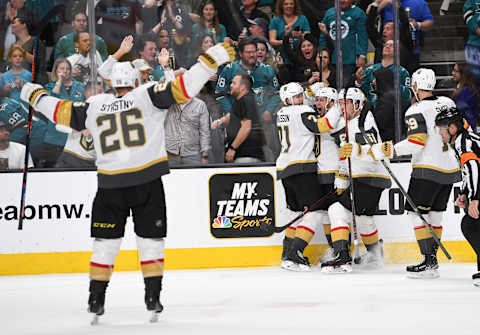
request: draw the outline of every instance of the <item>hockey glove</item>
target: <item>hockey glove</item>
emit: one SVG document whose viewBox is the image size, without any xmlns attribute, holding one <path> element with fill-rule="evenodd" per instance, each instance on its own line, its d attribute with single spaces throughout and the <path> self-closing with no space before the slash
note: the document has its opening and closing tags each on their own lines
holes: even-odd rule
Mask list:
<svg viewBox="0 0 480 335">
<path fill-rule="evenodd" d="M 49 96 L 48 91 L 46 91 L 41 85 L 32 83 L 25 83 L 21 91 L 20 97 L 21 99 L 22 100 L 26 102 L 34 108 L 41 97 L 45 95 Z"/>
<path fill-rule="evenodd" d="M 334 186 L 336 190 L 337 195 L 341 195 L 349 186 L 349 175 L 341 170 L 340 170 L 335 173 L 335 177 Z"/>
<path fill-rule="evenodd" d="M 204 53 L 199 56 L 198 60 L 212 70 L 215 70 L 221 65 L 225 63 L 235 61 L 235 52 L 234 48 L 227 43 L 223 42 L 215 45 L 216 46 L 211 47 Z"/>
<path fill-rule="evenodd" d="M 382 160 L 386 158 L 392 158 L 393 156 L 394 150 L 392 141 L 388 141 L 386 142 L 373 144 L 369 150 L 367 154 L 371 155 L 374 160 Z"/>
<path fill-rule="evenodd" d="M 346 143 L 341 146 L 339 150 L 339 157 L 343 159 L 353 157 L 357 157 L 361 156 L 361 146 L 354 142 L 352 143 Z"/>
</svg>

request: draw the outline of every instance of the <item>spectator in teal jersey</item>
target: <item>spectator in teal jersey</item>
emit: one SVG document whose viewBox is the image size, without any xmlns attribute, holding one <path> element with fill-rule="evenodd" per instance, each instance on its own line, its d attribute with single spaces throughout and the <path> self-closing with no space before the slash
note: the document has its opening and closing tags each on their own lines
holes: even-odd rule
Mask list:
<svg viewBox="0 0 480 335">
<path fill-rule="evenodd" d="M 20 93 L 24 83 L 27 82 L 31 82 L 32 76 L 30 72 L 23 68 L 22 64 L 24 60 L 25 56 L 25 51 L 19 46 L 15 45 L 11 47 L 8 53 L 8 59 L 11 66 L 11 69 L 3 74 L 0 79 L 0 86 L 6 90 L 9 97 L 21 103 L 20 97 Z"/>
<path fill-rule="evenodd" d="M 72 101 L 76 101 L 80 102 L 85 100 L 84 91 L 84 84 L 72 78 L 72 67 L 69 61 L 63 58 L 58 58 L 55 62 L 52 69 L 51 76 L 51 82 L 46 85 L 45 88 L 51 95 L 58 98 Z"/>
<path fill-rule="evenodd" d="M 193 25 L 192 28 L 192 41 L 195 41 L 201 35 L 210 35 L 214 37 L 215 43 L 226 42 L 232 44 L 233 42 L 231 38 L 226 36 L 227 34 L 225 26 L 219 23 L 217 11 L 214 2 L 211 0 L 205 0 L 201 5 L 199 10 L 200 12 L 200 22 Z"/>
<path fill-rule="evenodd" d="M 290 36 L 293 40 L 293 47 L 296 48 L 299 44 L 305 34 L 311 31 L 307 18 L 301 14 L 301 9 L 299 0 L 278 0 L 276 6 L 276 15 L 269 24 L 269 42 L 281 55 L 285 63 L 289 63 L 283 45 L 282 47 L 284 36 Z"/>
<path fill-rule="evenodd" d="M 53 167 L 58 157 L 62 151 L 67 139 L 67 134 L 57 130 L 54 123 L 41 120 L 34 117 L 31 130 L 30 136 L 31 154 L 36 167 Z M 8 97 L 0 101 L 0 119 L 11 127 L 10 141 L 25 144 L 28 118 L 28 110 L 20 103 Z"/>
<path fill-rule="evenodd" d="M 463 8 L 463 17 L 469 31 L 468 40 L 465 46 L 465 58 L 467 62 L 471 67 L 472 73 L 474 74 L 476 82 L 476 86 L 480 88 L 480 21 L 479 23 L 480 16 L 480 12 L 477 10 L 480 6 L 480 0 L 467 0 Z"/>
<path fill-rule="evenodd" d="M 393 53 L 394 43 L 392 39 L 385 42 L 383 50 L 383 55 L 381 63 L 374 64 L 368 67 L 364 71 L 362 67 L 356 71 L 355 78 L 356 76 L 355 86 L 360 87 L 371 104 L 375 107 L 377 98 L 373 84 L 374 76 L 374 72 L 383 67 L 395 72 L 394 57 Z M 409 106 L 411 97 L 410 92 L 410 76 L 407 70 L 400 65 L 400 90 L 402 98 L 402 106 L 404 109 Z"/>
<path fill-rule="evenodd" d="M 238 75 L 245 73 L 251 76 L 253 80 L 252 88 L 258 108 L 255 110 L 259 113 L 258 118 L 263 128 L 267 143 L 270 149 L 267 154 L 267 160 L 273 161 L 276 153 L 278 152 L 278 141 L 275 141 L 276 129 L 274 121 L 274 112 L 280 101 L 278 95 L 279 83 L 273 68 L 269 65 L 257 61 L 257 43 L 255 38 L 249 37 L 240 41 L 238 48 L 240 59 L 225 66 L 219 76 L 216 88 L 217 100 L 223 108 L 224 115 L 229 114 L 236 99 L 231 93 L 231 86 L 233 78 Z"/>
<path fill-rule="evenodd" d="M 72 26 L 73 28 L 73 32 L 62 37 L 58 41 L 55 47 L 54 56 L 55 59 L 62 58 L 66 58 L 77 53 L 75 44 L 74 43 L 74 37 L 75 33 L 87 31 L 87 17 L 85 13 L 81 12 L 76 12 L 73 16 Z M 107 48 L 104 40 L 99 36 L 95 34 L 95 43 L 97 51 L 99 52 L 103 61 L 108 57 Z"/>
<path fill-rule="evenodd" d="M 342 49 L 343 73 L 344 73 L 345 83 L 349 82 L 355 72 L 356 67 L 364 67 L 368 44 L 368 37 L 366 27 L 366 15 L 364 11 L 352 4 L 353 0 L 341 0 L 342 20 Z M 324 48 L 328 47 L 327 42 L 329 36 L 334 42 L 334 49 L 332 55 L 332 64 L 336 64 L 336 44 L 335 46 L 336 35 L 335 18 L 336 20 L 335 7 L 328 9 L 322 21 L 325 29 L 321 29 L 322 33 L 320 37 L 320 46 Z M 328 32 L 328 36 L 325 36 L 324 31 Z"/>
<path fill-rule="evenodd" d="M 250 38 L 246 38 L 239 43 L 238 48 L 240 59 L 229 64 L 223 69 L 218 78 L 216 89 L 217 98 L 223 109 L 224 114 L 229 114 L 235 99 L 230 93 L 230 85 L 236 74 L 243 73 L 248 73 L 253 79 L 253 84 L 252 89 L 255 93 L 256 100 L 259 107 L 260 119 L 269 122 L 272 120 L 272 114 L 279 102 L 278 94 L 279 84 L 276 76 L 271 66 L 257 62 L 257 45 L 254 39 Z"/>
</svg>

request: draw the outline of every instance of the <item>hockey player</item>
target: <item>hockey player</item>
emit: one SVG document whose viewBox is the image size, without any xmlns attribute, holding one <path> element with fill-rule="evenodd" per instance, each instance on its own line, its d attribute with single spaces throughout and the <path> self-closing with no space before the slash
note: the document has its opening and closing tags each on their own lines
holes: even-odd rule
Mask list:
<svg viewBox="0 0 480 335">
<path fill-rule="evenodd" d="M 277 127 L 282 148 L 276 163 L 277 171 L 277 179 L 281 180 L 285 191 L 288 219 L 292 219 L 307 207 L 315 202 L 323 196 L 323 191 L 318 182 L 316 173 L 317 169 L 318 142 L 315 142 L 315 134 L 327 132 L 333 129 L 342 115 L 335 109 L 328 113 L 325 117 L 319 118 L 311 107 L 304 105 L 304 90 L 300 84 L 292 82 L 281 87 L 279 96 L 285 105 L 277 114 Z M 310 266 L 308 259 L 303 256 L 303 252 L 315 233 L 316 227 L 322 220 L 317 209 L 308 213 L 301 219 L 287 229 L 283 243 L 282 264 L 283 268 L 296 271 L 310 271 Z"/>
<path fill-rule="evenodd" d="M 357 228 L 368 252 L 364 258 L 363 262 L 376 266 L 381 266 L 383 262 L 383 256 L 382 245 L 379 241 L 377 228 L 373 218 L 383 190 L 391 187 L 391 182 L 385 170 L 378 160 L 390 155 L 392 148 L 392 142 L 382 143 L 379 134 L 371 109 L 371 105 L 366 102 L 366 97 L 359 88 L 349 88 L 345 94 L 345 101 L 340 103 L 342 109 L 347 115 L 348 123 L 349 141 L 346 143 L 346 136 L 345 119 L 341 120 L 338 127 L 339 130 L 334 132 L 336 143 L 340 146 L 339 155 L 343 165 L 346 158 L 351 158 L 352 179 L 354 184 L 354 202 Z M 352 261 L 349 248 L 350 224 L 353 219 L 349 186 L 341 195 L 338 201 L 329 207 L 328 212 L 331 224 L 332 241 L 336 258 L 321 265 L 323 273 L 343 273 L 352 271 Z M 339 180 L 348 178 L 342 171 L 348 171 L 345 167 L 340 166 L 338 176 Z M 369 142 L 374 143 L 371 149 Z M 364 136 L 368 136 L 368 140 Z"/>
<path fill-rule="evenodd" d="M 90 294 L 88 304 L 88 312 L 95 314 L 93 323 L 104 313 L 105 294 L 113 269 L 114 262 L 124 234 L 126 219 L 132 210 L 135 231 L 145 285 L 145 301 L 147 310 L 152 311 L 152 321 L 156 321 L 156 314 L 163 310 L 159 297 L 162 286 L 164 257 L 164 240 L 167 228 L 165 198 L 161 176 L 169 173 L 169 169 L 165 147 L 164 130 L 165 113 L 170 105 L 184 103 L 196 95 L 208 80 L 216 71 L 218 66 L 234 59 L 234 50 L 229 46 L 222 43 L 208 49 L 206 53 L 200 55 L 197 63 L 185 73 L 169 83 L 149 83 L 136 87 L 140 81 L 139 72 L 128 62 L 114 63 L 110 80 L 117 94 L 99 94 L 82 103 L 74 103 L 50 97 L 40 85 L 30 84 L 24 86 L 21 93 L 21 98 L 50 119 L 77 130 L 88 129 L 92 135 L 97 158 L 96 164 L 98 168 L 98 190 L 92 206 L 91 234 L 94 239 L 92 256 L 90 266 Z"/>
<path fill-rule="evenodd" d="M 436 114 L 435 122 L 444 143 L 451 146 L 455 153 L 457 160 L 461 163 L 463 179 L 463 185 L 460 194 L 456 200 L 456 204 L 461 208 L 465 208 L 465 213 L 460 226 L 465 237 L 477 255 L 477 272 L 472 277 L 474 286 L 480 287 L 480 219 L 479 212 L 480 190 L 480 181 L 479 177 L 480 169 L 480 137 L 472 132 L 467 131 L 464 126 L 464 121 L 462 113 L 457 108 L 453 107 Z"/>
<path fill-rule="evenodd" d="M 324 195 L 334 189 L 335 174 L 338 172 L 339 159 L 338 148 L 330 132 L 317 135 L 315 140 L 319 142 L 317 159 L 317 174 L 319 185 Z M 339 110 L 338 99 L 338 94 L 335 88 L 328 87 L 324 87 L 320 83 L 316 83 L 311 86 L 315 100 L 315 106 L 318 116 L 324 117 L 328 111 L 334 108 Z M 329 247 L 323 257 L 319 259 L 319 263 L 323 263 L 334 259 L 335 256 L 331 236 L 331 227 L 328 215 L 328 207 L 335 201 L 333 197 L 325 202 L 319 210 L 319 214 L 324 231 Z"/>
<path fill-rule="evenodd" d="M 435 118 L 437 114 L 455 106 L 454 102 L 446 97 L 435 97 L 432 92 L 436 83 L 435 72 L 429 69 L 421 68 L 414 72 L 412 76 L 412 89 L 417 100 L 407 111 L 405 115 L 405 121 L 407 125 L 407 139 L 395 144 L 395 152 L 399 155 L 411 155 L 412 173 L 408 189 L 408 193 L 419 210 L 426 218 L 439 240 L 442 234 L 442 219 L 443 213 L 446 209 L 453 183 L 461 180 L 459 165 L 449 151 L 449 147 L 443 143 L 440 134 L 435 129 Z M 414 214 L 410 205 L 406 203 L 406 208 L 414 229 L 416 239 L 423 257 L 422 261 L 417 264 L 407 266 L 406 270 L 408 278 L 439 278 L 438 270 L 437 253 L 438 247 L 420 217 Z"/>
</svg>

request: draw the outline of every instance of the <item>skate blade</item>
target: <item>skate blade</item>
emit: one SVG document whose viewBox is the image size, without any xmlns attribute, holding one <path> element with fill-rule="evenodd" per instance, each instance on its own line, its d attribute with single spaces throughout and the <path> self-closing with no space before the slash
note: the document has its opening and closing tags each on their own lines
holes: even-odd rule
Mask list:
<svg viewBox="0 0 480 335">
<path fill-rule="evenodd" d="M 321 272 L 325 274 L 333 274 L 348 273 L 352 272 L 352 266 L 348 264 L 344 264 L 346 265 L 334 266 L 326 266 L 321 268 Z"/>
<path fill-rule="evenodd" d="M 312 269 L 308 266 L 303 264 L 297 264 L 291 261 L 290 261 L 286 260 L 288 261 L 283 261 L 281 264 L 281 268 L 286 270 L 298 272 L 310 272 L 311 270 Z"/>
<path fill-rule="evenodd" d="M 437 270 L 425 270 L 427 271 L 417 272 L 407 272 L 407 278 L 414 279 L 435 279 L 440 277 L 440 276 Z"/>
<path fill-rule="evenodd" d="M 380 269 L 384 267 L 384 263 L 382 262 L 360 262 L 360 263 L 355 265 L 355 268 L 367 270 L 375 270 Z"/>
<path fill-rule="evenodd" d="M 92 319 L 90 323 L 92 325 L 90 326 L 95 326 L 99 324 L 99 318 L 100 316 L 95 314 Z"/>
<path fill-rule="evenodd" d="M 478 279 L 474 279 L 473 281 L 473 285 L 476 287 L 480 287 L 480 278 Z"/>
<path fill-rule="evenodd" d="M 334 260 L 336 258 L 332 256 L 333 257 L 329 257 L 325 256 L 321 258 L 320 258 L 318 262 L 318 264 L 326 263 Z"/>
<path fill-rule="evenodd" d="M 150 323 L 154 323 L 158 322 L 158 317 L 160 313 L 161 312 L 153 311 L 151 312 L 151 316 L 149 320 Z"/>
</svg>

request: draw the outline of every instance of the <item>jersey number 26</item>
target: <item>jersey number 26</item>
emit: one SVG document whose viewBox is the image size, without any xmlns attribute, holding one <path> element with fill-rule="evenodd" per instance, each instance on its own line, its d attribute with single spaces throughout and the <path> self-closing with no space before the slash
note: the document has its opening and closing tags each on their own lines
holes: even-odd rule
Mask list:
<svg viewBox="0 0 480 335">
<path fill-rule="evenodd" d="M 120 150 L 122 148 L 121 139 L 123 139 L 123 144 L 127 147 L 141 146 L 145 144 L 145 131 L 143 125 L 140 123 L 132 123 L 130 119 L 142 119 L 142 112 L 138 109 L 133 109 L 119 113 L 102 115 L 96 119 L 97 126 L 101 127 L 104 123 L 108 123 L 108 127 L 100 133 L 101 150 L 104 155 L 113 152 Z M 121 135 L 116 135 L 120 127 L 121 131 Z M 118 119 L 120 120 L 120 124 L 118 125 Z"/>
</svg>

